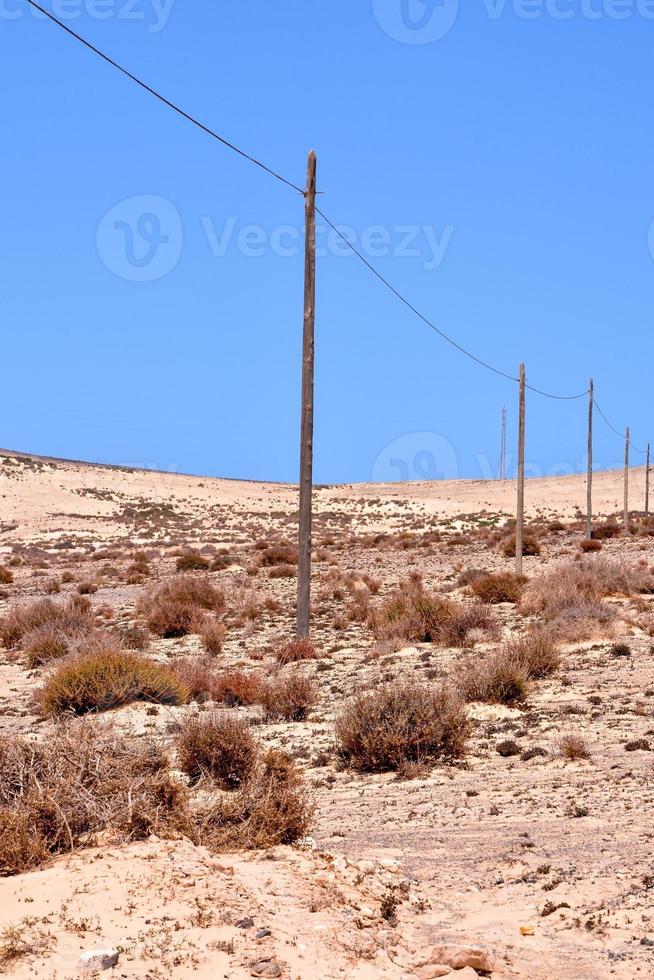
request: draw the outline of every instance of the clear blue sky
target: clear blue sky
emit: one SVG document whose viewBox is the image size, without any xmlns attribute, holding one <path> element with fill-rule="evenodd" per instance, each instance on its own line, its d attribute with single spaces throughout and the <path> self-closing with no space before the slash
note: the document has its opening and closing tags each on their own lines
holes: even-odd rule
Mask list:
<svg viewBox="0 0 654 980">
<path fill-rule="evenodd" d="M 330 0 L 193 0 L 41 0 L 75 29 L 200 118 L 301 185 L 308 149 L 319 151 L 320 206 L 337 222 L 351 226 L 372 262 L 427 315 L 480 356 L 513 373 L 524 358 L 532 384 L 564 393 L 582 391 L 592 373 L 599 403 L 619 428 L 631 423 L 637 445 L 654 435 L 651 417 L 652 315 L 654 300 L 652 137 L 654 6 L 643 0 L 559 0 L 523 5 L 517 0 Z M 40 453 L 217 475 L 296 480 L 302 307 L 301 198 L 187 124 L 17 0 L 0 0 L 0 68 L 3 96 L 1 312 L 3 330 L 0 445 Z M 315 476 L 321 483 L 436 474 L 482 477 L 497 467 L 502 405 L 509 410 L 509 448 L 515 441 L 515 385 L 487 373 L 449 347 L 393 299 L 354 258 L 341 257 L 324 234 L 318 268 Z M 555 403 L 530 394 L 527 457 L 535 472 L 584 465 L 586 402 Z M 615 465 L 621 459 L 621 442 L 597 419 L 597 466 Z"/>
</svg>

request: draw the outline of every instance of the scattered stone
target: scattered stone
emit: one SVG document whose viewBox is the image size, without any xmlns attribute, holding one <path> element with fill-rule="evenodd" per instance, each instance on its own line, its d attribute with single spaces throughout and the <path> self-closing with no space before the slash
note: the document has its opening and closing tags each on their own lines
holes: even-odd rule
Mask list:
<svg viewBox="0 0 654 980">
<path fill-rule="evenodd" d="M 281 968 L 274 958 L 267 958 L 251 962 L 250 965 L 251 976 L 269 978 L 277 978 L 281 976 L 282 972 Z"/>
<path fill-rule="evenodd" d="M 235 923 L 236 927 L 244 930 L 252 928 L 254 925 L 254 920 L 250 917 L 244 917 Z"/>
<path fill-rule="evenodd" d="M 430 965 L 434 964 L 447 966 L 457 971 L 461 971 L 467 968 L 486 973 L 494 972 L 494 958 L 488 950 L 482 947 L 474 947 L 465 945 L 447 944 L 441 944 L 433 947 L 428 963 Z M 457 978 L 464 975 L 457 972 Z"/>
<path fill-rule="evenodd" d="M 263 928 L 258 930 L 255 934 L 255 939 L 261 939 L 266 938 L 272 935 L 271 930 Z"/>
<path fill-rule="evenodd" d="M 119 958 L 119 951 L 113 948 L 84 951 L 80 956 L 80 963 L 83 969 L 87 972 L 91 972 L 102 971 L 111 969 L 117 965 Z"/>
</svg>

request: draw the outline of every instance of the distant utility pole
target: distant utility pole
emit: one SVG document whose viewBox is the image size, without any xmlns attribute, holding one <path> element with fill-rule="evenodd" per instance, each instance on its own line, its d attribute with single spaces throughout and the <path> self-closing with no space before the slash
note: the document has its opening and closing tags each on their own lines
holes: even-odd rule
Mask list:
<svg viewBox="0 0 654 980">
<path fill-rule="evenodd" d="M 501 443 L 500 456 L 499 479 L 501 481 L 506 481 L 506 451 L 507 445 L 506 441 L 507 433 L 507 411 L 505 406 L 502 411 L 502 422 Z"/>
<path fill-rule="evenodd" d="M 648 443 L 647 448 L 646 471 L 646 480 L 645 503 L 645 516 L 649 518 L 650 483 L 650 462 L 651 458 L 650 449 L 650 443 Z"/>
<path fill-rule="evenodd" d="M 312 522 L 313 445 L 314 375 L 315 287 L 316 265 L 316 185 L 317 159 L 315 151 L 311 151 L 308 158 L 307 179 L 305 197 L 305 264 L 303 342 L 299 498 L 298 572 L 297 595 L 297 637 L 308 637 L 310 630 Z"/>
<path fill-rule="evenodd" d="M 589 393 L 588 434 L 588 465 L 587 488 L 587 508 L 586 535 L 588 539 L 592 539 L 592 512 L 593 456 L 593 419 L 594 397 L 594 381 L 590 378 Z"/>
<path fill-rule="evenodd" d="M 519 427 L 518 450 L 518 471 L 516 532 L 516 573 L 521 576 L 523 568 L 523 543 L 524 521 L 525 483 L 525 457 L 526 389 L 526 372 L 524 363 L 519 366 Z"/>
<path fill-rule="evenodd" d="M 630 430 L 628 426 L 626 430 L 625 447 L 625 461 L 624 484 L 624 529 L 627 534 L 630 530 L 629 513 L 629 477 L 630 455 Z"/>
</svg>

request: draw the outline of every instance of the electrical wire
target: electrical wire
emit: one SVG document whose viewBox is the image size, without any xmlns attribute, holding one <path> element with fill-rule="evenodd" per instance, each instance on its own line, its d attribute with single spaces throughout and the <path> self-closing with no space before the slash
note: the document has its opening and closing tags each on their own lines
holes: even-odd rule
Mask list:
<svg viewBox="0 0 654 980">
<path fill-rule="evenodd" d="M 79 34 L 66 25 L 49 11 L 33 0 L 27 0 L 28 4 L 40 12 L 69 35 L 78 41 L 92 52 L 172 110 L 231 150 L 258 167 L 281 182 L 304 196 L 304 190 L 256 158 L 240 148 L 228 140 L 168 99 Z"/>
<path fill-rule="evenodd" d="M 398 299 L 422 321 L 444 340 L 479 365 L 501 377 L 519 384 L 518 378 L 488 363 L 460 344 L 442 330 L 431 320 L 423 314 L 378 271 L 327 216 L 321 209 L 317 207 L 317 212 L 377 279 Z M 533 392 L 548 398 L 559 400 L 575 400 L 583 397 L 589 393 L 588 389 L 578 395 L 559 395 L 547 392 L 527 383 L 526 387 Z"/>
</svg>

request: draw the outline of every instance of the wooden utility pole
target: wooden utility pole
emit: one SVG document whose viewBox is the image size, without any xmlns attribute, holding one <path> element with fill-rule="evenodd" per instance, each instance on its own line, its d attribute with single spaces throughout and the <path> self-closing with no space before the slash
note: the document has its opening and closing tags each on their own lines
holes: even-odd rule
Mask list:
<svg viewBox="0 0 654 980">
<path fill-rule="evenodd" d="M 588 539 L 592 539 L 592 494 L 593 472 L 593 419 L 594 397 L 594 382 L 591 378 L 589 389 L 588 439 L 588 465 L 587 488 L 587 508 L 586 535 Z"/>
<path fill-rule="evenodd" d="M 525 497 L 525 426 L 526 404 L 526 376 L 525 365 L 521 364 L 519 370 L 519 428 L 518 451 L 518 477 L 517 500 L 516 537 L 516 571 L 518 575 L 522 574 L 523 564 L 524 501 Z"/>
<path fill-rule="evenodd" d="M 499 481 L 506 481 L 506 452 L 507 444 L 506 440 L 507 434 L 507 411 L 505 406 L 502 411 L 501 445 L 500 454 Z"/>
<path fill-rule="evenodd" d="M 624 527 L 625 533 L 628 533 L 630 528 L 629 515 L 629 477 L 630 455 L 630 430 L 628 426 L 626 430 L 625 451 L 624 493 Z"/>
<path fill-rule="evenodd" d="M 317 162 L 316 153 L 311 151 L 308 158 L 307 179 L 305 197 L 305 263 L 301 422 L 299 500 L 298 574 L 297 605 L 297 637 L 308 637 L 310 630 L 312 517 L 314 380 L 315 281 L 316 267 L 316 182 Z"/>
<path fill-rule="evenodd" d="M 650 481 L 650 462 L 651 458 L 650 449 L 650 443 L 648 443 L 647 448 L 646 471 L 646 479 L 645 502 L 645 516 L 649 518 Z"/>
</svg>

